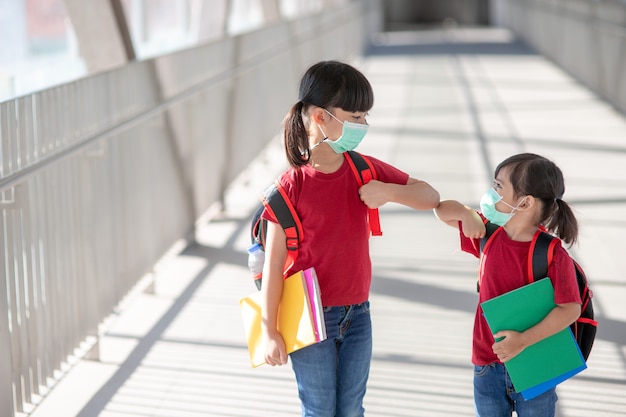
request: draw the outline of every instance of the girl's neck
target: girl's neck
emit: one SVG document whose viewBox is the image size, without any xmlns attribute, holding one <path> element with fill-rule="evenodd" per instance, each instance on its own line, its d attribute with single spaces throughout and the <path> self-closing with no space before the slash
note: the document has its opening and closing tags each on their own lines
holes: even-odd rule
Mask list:
<svg viewBox="0 0 626 417">
<path fill-rule="evenodd" d="M 336 154 L 328 144 L 322 144 L 312 150 L 309 161 L 309 165 L 313 168 L 323 173 L 332 173 L 338 170 L 343 163 L 344 158 L 342 154 Z"/>
<path fill-rule="evenodd" d="M 505 224 L 504 228 L 508 237 L 512 240 L 522 242 L 527 242 L 531 241 L 539 226 L 542 207 L 540 201 L 531 196 L 527 196 L 527 199 L 523 206 L 519 208 L 509 221 Z"/>
<path fill-rule="evenodd" d="M 504 227 L 504 229 L 510 239 L 514 241 L 525 242 L 531 241 L 538 228 L 538 225 L 528 224 L 517 224 L 511 219 Z"/>
</svg>

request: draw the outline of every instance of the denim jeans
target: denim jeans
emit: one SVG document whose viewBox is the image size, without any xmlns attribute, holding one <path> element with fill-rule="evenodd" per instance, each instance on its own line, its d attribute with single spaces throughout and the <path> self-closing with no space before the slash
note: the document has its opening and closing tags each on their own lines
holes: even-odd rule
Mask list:
<svg viewBox="0 0 626 417">
<path fill-rule="evenodd" d="M 530 400 L 524 400 L 521 394 L 515 392 L 513 385 L 504 365 L 495 363 L 484 366 L 474 366 L 474 401 L 477 417 L 511 417 L 514 410 L 519 417 L 554 417 L 557 398 L 556 392 L 554 388 Z"/>
<path fill-rule="evenodd" d="M 323 308 L 327 334 L 327 340 L 293 352 L 290 356 L 296 379 L 304 417 L 359 417 L 364 415 L 363 400 L 365 394 L 372 354 L 372 332 L 369 301 L 356 305 Z"/>
</svg>

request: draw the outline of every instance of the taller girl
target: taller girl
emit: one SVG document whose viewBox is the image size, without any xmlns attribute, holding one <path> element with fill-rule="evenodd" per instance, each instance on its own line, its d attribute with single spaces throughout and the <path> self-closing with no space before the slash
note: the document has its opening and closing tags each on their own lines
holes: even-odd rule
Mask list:
<svg viewBox="0 0 626 417">
<path fill-rule="evenodd" d="M 287 158 L 291 167 L 278 178 L 295 208 L 302 223 L 304 234 L 295 264 L 283 272 L 287 255 L 285 233 L 267 209 L 261 216 L 269 221 L 266 243 L 266 258 L 263 274 L 263 333 L 267 346 L 265 361 L 271 365 L 287 364 L 284 341 L 277 330 L 276 316 L 283 285 L 283 276 L 314 266 L 318 276 L 328 339 L 324 341 L 299 350 L 290 355 L 297 382 L 303 416 L 328 417 L 355 417 L 364 415 L 363 401 L 370 368 L 372 345 L 369 294 L 372 275 L 367 218 L 367 208 L 377 208 L 388 202 L 396 202 L 420 210 L 429 210 L 439 205 L 439 193 L 426 182 L 411 178 L 404 172 L 372 157 L 368 157 L 375 169 L 378 178 L 359 188 L 343 153 L 357 147 L 367 132 L 367 114 L 375 102 L 371 85 L 363 74 L 352 66 L 336 61 L 324 61 L 311 66 L 300 81 L 298 102 L 289 111 L 284 121 L 284 144 Z"/>
</svg>

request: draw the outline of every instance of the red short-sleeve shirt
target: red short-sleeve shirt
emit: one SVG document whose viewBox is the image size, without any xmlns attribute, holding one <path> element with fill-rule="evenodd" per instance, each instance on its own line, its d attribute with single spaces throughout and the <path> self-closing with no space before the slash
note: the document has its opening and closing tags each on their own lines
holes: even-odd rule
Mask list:
<svg viewBox="0 0 626 417">
<path fill-rule="evenodd" d="M 527 284 L 528 280 L 526 272 L 530 246 L 530 242 L 523 242 L 511 240 L 503 230 L 494 235 L 485 255 L 481 272 L 480 283 L 479 304 L 476 311 L 474 324 L 472 362 L 476 365 L 485 365 L 495 362 L 500 362 L 492 350 L 494 339 L 483 315 L 480 303 Z M 553 284 L 555 295 L 555 304 L 562 304 L 574 302 L 581 302 L 573 263 L 566 250 L 558 243 L 555 248 L 553 259 L 548 268 L 548 274 Z M 461 249 L 478 257 L 480 253 L 480 240 L 466 238 L 461 231 Z"/>
<path fill-rule="evenodd" d="M 279 181 L 286 192 L 301 220 L 304 238 L 300 245 L 297 259 L 288 274 L 310 267 L 315 267 L 319 282 L 323 306 L 333 306 L 358 304 L 368 300 L 372 272 L 369 251 L 369 230 L 367 222 L 367 207 L 359 198 L 357 180 L 345 159 L 343 165 L 333 173 L 322 173 L 307 165 L 296 169 L 290 168 L 279 177 Z M 380 160 L 368 156 L 377 173 L 379 182 L 406 184 L 409 178 L 408 174 Z M 277 222 L 266 209 L 261 217 L 270 221 Z"/>
</svg>

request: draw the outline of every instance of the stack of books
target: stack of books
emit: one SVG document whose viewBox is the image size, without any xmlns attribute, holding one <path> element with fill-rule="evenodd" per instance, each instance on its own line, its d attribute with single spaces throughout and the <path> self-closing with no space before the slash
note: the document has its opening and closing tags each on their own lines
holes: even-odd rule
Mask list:
<svg viewBox="0 0 626 417">
<path fill-rule="evenodd" d="M 326 331 L 318 282 L 314 267 L 293 274 L 285 279 L 278 314 L 278 330 L 283 337 L 288 354 L 305 347 L 326 339 Z M 259 291 L 240 299 L 240 304 L 249 353 L 252 367 L 257 367 L 265 363 L 264 355 L 266 350 L 262 340 L 261 322 L 262 318 L 261 304 L 261 292 Z"/>
</svg>

